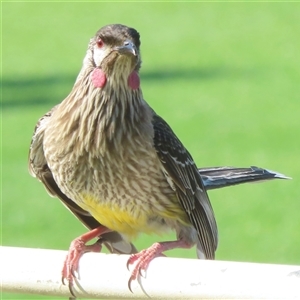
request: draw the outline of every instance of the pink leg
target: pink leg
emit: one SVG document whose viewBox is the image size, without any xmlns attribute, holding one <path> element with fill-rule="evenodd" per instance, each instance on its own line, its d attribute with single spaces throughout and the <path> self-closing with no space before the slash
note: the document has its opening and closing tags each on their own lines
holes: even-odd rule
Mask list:
<svg viewBox="0 0 300 300">
<path fill-rule="evenodd" d="M 141 272 L 143 271 L 145 272 L 150 262 L 156 257 L 164 255 L 163 252 L 169 250 L 177 248 L 190 248 L 194 245 L 182 240 L 175 241 L 169 241 L 165 242 L 155 243 L 150 247 L 139 252 L 140 253 L 132 254 L 127 262 L 127 267 L 132 264 L 136 262 L 136 264 L 131 274 L 128 284 L 129 289 L 132 293 L 131 284 L 132 281 L 138 279 L 139 276 L 143 276 Z"/>
<path fill-rule="evenodd" d="M 65 285 L 65 278 L 68 282 L 70 293 L 75 297 L 76 297 L 73 290 L 73 283 L 76 276 L 75 272 L 78 273 L 79 261 L 81 256 L 86 252 L 100 252 L 102 248 L 101 244 L 97 242 L 91 245 L 87 245 L 85 244 L 94 238 L 98 237 L 103 234 L 110 231 L 109 229 L 103 226 L 100 226 L 82 235 L 75 239 L 71 242 L 67 256 L 64 262 L 62 273 L 62 281 Z"/>
</svg>

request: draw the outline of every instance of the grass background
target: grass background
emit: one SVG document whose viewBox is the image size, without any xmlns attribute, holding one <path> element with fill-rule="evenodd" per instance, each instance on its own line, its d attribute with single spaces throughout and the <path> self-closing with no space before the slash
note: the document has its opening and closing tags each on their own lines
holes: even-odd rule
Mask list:
<svg viewBox="0 0 300 300">
<path fill-rule="evenodd" d="M 89 39 L 102 26 L 111 23 L 122 23 L 136 28 L 141 33 L 143 62 L 141 80 L 144 97 L 157 112 L 166 119 L 191 153 L 199 166 L 213 166 L 222 165 L 245 166 L 255 165 L 276 170 L 292 177 L 292 181 L 276 181 L 254 185 L 247 185 L 209 192 L 218 223 L 220 240 L 216 258 L 222 260 L 293 264 L 300 264 L 300 172 L 299 159 L 300 141 L 299 137 L 300 93 L 299 19 L 300 3 L 167 3 L 119 3 L 73 2 L 56 3 L 2 2 L 2 163 L 1 236 L 3 245 L 40 248 L 67 249 L 72 239 L 85 232 L 85 228 L 55 199 L 49 197 L 40 183 L 27 173 L 27 155 L 33 129 L 38 118 L 63 99 L 71 89 L 82 62 Z M 171 236 L 155 237 L 142 236 L 135 242 L 139 250 L 157 240 L 168 240 Z M 50 299 L 45 296 L 3 294 L 1 299 Z M 183 257 L 196 257 L 194 251 L 179 250 L 173 251 L 168 255 Z"/>
</svg>

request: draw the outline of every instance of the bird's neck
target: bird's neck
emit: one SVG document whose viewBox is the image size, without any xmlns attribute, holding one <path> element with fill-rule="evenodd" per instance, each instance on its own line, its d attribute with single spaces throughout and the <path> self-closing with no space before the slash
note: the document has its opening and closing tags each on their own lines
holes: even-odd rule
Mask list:
<svg viewBox="0 0 300 300">
<path fill-rule="evenodd" d="M 102 88 L 96 87 L 91 79 L 92 73 L 91 71 L 88 76 L 83 76 L 77 79 L 73 89 L 68 97 L 61 103 L 62 109 L 66 114 L 59 117 L 61 125 L 64 131 L 64 138 L 69 140 L 72 147 L 81 153 L 85 151 L 99 155 L 99 150 L 102 154 L 108 151 L 116 150 L 129 139 L 143 135 L 150 129 L 146 127 L 151 123 L 152 113 L 143 98 L 140 87 L 134 89 L 129 85 L 127 80 L 121 78 L 117 79 L 108 76 L 105 84 Z"/>
</svg>

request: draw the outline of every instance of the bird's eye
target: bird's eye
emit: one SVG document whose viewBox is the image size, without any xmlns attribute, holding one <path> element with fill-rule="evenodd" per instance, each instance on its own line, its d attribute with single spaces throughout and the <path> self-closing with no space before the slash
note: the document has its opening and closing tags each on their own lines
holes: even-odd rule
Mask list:
<svg viewBox="0 0 300 300">
<path fill-rule="evenodd" d="M 102 48 L 104 46 L 104 42 L 99 38 L 96 43 L 98 47 L 98 48 Z"/>
</svg>

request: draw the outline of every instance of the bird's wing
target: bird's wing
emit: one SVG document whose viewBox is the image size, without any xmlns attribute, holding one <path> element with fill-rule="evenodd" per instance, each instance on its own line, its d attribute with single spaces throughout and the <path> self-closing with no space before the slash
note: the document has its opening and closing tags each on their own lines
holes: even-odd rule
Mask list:
<svg viewBox="0 0 300 300">
<path fill-rule="evenodd" d="M 169 182 L 172 181 L 171 186 L 175 191 L 180 202 L 187 214 L 191 223 L 197 231 L 199 242 L 204 254 L 207 259 L 213 259 L 215 251 L 217 247 L 218 238 L 217 227 L 213 211 L 206 191 L 200 175 L 196 166 L 191 156 L 166 122 L 154 113 L 153 119 L 154 135 L 154 144 L 156 151 L 165 171 L 166 176 Z"/>
<path fill-rule="evenodd" d="M 54 180 L 52 173 L 48 166 L 44 153 L 43 142 L 44 133 L 51 116 L 57 106 L 40 118 L 35 128 L 32 139 L 29 153 L 28 166 L 30 174 L 34 177 L 37 177 L 44 185 L 49 194 L 54 197 L 58 197 L 67 208 L 89 229 L 93 229 L 99 227 L 100 223 L 95 219 L 86 211 L 84 210 L 62 192 Z M 133 244 L 131 244 L 124 240 L 120 234 L 116 232 L 108 232 L 100 236 L 100 242 L 104 243 L 110 252 L 115 253 L 129 254 L 136 253 L 137 251 Z"/>
<path fill-rule="evenodd" d="M 253 166 L 247 168 L 243 168 L 231 167 L 225 166 L 227 167 L 215 167 L 199 168 L 198 170 L 200 173 L 205 187 L 208 190 L 226 187 L 239 184 L 251 182 L 259 182 L 267 180 L 278 179 L 290 179 L 290 178 L 280 173 L 266 169 L 261 168 Z"/>
</svg>

